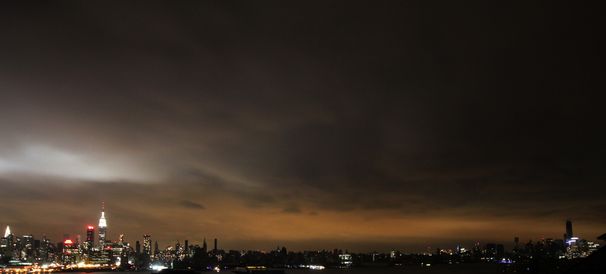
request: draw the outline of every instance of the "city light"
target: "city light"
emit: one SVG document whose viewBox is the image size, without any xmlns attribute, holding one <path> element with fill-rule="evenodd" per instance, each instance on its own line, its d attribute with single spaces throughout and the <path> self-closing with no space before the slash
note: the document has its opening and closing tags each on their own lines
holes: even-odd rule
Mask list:
<svg viewBox="0 0 606 274">
<path fill-rule="evenodd" d="M 473 247 L 468 248 L 458 245 L 454 248 L 438 248 L 433 252 L 427 252 L 416 254 L 407 254 L 395 249 L 385 253 L 374 252 L 367 254 L 346 253 L 341 250 L 291 253 L 284 247 L 268 251 L 226 251 L 218 249 L 218 240 L 214 239 L 214 248 L 209 249 L 205 240 L 199 245 L 191 245 L 187 240 L 160 249 L 157 242 L 153 242 L 151 234 L 144 234 L 142 243 L 138 240 L 133 247 L 125 239 L 125 234 L 120 234 L 119 241 L 110 241 L 101 237 L 96 244 L 94 240 L 94 227 L 88 224 L 86 241 L 80 242 L 80 237 L 66 239 L 55 247 L 46 237 L 39 242 L 37 250 L 32 244 L 37 241 L 31 234 L 16 237 L 8 227 L 9 234 L 0 240 L 0 258 L 4 254 L 17 254 L 10 258 L 8 266 L 2 266 L 2 272 L 27 273 L 38 273 L 56 271 L 75 271 L 148 270 L 156 272 L 166 269 L 186 267 L 204 269 L 218 272 L 225 268 L 241 269 L 245 272 L 269 270 L 267 266 L 261 263 L 273 260 L 273 265 L 279 265 L 284 268 L 296 268 L 316 271 L 328 268 L 347 268 L 356 267 L 356 261 L 361 262 L 383 263 L 387 265 L 402 266 L 412 263 L 428 268 L 436 264 L 454 264 L 482 262 L 514 267 L 521 262 L 532 260 L 538 249 L 546 253 L 540 256 L 550 256 L 559 261 L 587 257 L 600 248 L 599 244 L 574 236 L 563 239 L 542 238 L 536 242 L 536 248 L 530 243 L 522 247 L 518 246 L 519 238 L 514 238 L 515 248 L 507 253 L 503 244 L 487 243 L 482 245 L 477 241 Z M 572 222 L 568 220 L 565 227 L 568 232 L 572 232 Z M 100 222 L 106 222 L 107 218 L 102 210 Z M 240 261 L 247 257 L 248 265 L 242 266 Z M 330 262 L 330 265 L 320 265 L 315 262 Z M 300 262 L 292 258 L 301 258 Z"/>
<path fill-rule="evenodd" d="M 163 265 L 157 264 L 155 264 L 150 266 L 151 270 L 156 271 L 160 271 L 166 269 L 168 269 L 168 267 Z"/>
<path fill-rule="evenodd" d="M 195 274 L 218 272 L 241 274 L 367 274 L 460 273 L 566 274 L 582 272 L 574 267 L 601 261 L 606 274 L 606 147 L 604 95 L 606 88 L 604 12 L 605 1 L 310 1 L 0 1 L 0 273 Z"/>
</svg>

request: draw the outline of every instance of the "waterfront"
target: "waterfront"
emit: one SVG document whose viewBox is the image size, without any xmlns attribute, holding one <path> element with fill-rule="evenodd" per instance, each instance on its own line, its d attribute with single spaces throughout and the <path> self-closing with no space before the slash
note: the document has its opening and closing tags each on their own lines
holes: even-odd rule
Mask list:
<svg viewBox="0 0 606 274">
<path fill-rule="evenodd" d="M 419 267 L 415 266 L 396 268 L 361 268 L 339 269 L 327 269 L 319 271 L 307 270 L 287 270 L 286 274 L 305 274 L 309 273 L 328 274 L 388 274 L 405 273 L 414 274 L 421 273 L 448 274 L 446 273 L 461 274 L 471 273 L 478 274 L 484 274 L 501 273 L 499 265 L 493 264 L 462 264 L 460 265 L 440 265 L 429 267 Z"/>
<path fill-rule="evenodd" d="M 286 274 L 364 274 L 394 274 L 398 273 L 415 274 L 425 273 L 428 274 L 447 274 L 451 273 L 456 274 L 472 273 L 477 274 L 486 274 L 501 273 L 499 265 L 491 264 L 463 264 L 459 265 L 440 265 L 429 267 L 411 267 L 392 268 L 376 267 L 360 268 L 338 269 L 313 270 L 299 269 L 291 269 L 285 270 Z M 100 274 L 134 273 L 147 274 L 153 274 L 158 272 L 94 272 Z M 88 272 L 64 272 L 72 274 L 76 273 L 81 274 L 88 274 Z M 224 270 L 219 273 L 233 273 L 229 270 Z M 206 273 L 214 273 L 212 272 L 203 272 Z"/>
</svg>

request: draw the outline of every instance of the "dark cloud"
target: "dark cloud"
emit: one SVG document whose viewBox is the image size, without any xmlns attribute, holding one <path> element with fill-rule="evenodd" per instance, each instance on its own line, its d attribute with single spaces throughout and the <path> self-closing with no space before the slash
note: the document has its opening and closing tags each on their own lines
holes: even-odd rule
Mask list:
<svg viewBox="0 0 606 274">
<path fill-rule="evenodd" d="M 282 211 L 286 213 L 299 214 L 301 213 L 301 209 L 296 205 L 292 205 L 285 207 Z"/>
<path fill-rule="evenodd" d="M 205 207 L 201 204 L 187 200 L 184 200 L 180 202 L 180 206 L 181 205 L 186 208 L 195 209 L 205 209 Z"/>
<path fill-rule="evenodd" d="M 236 218 L 278 216 L 282 218 L 322 218 L 331 227 L 330 215 L 369 214 L 387 219 L 432 218 L 487 219 L 536 220 L 549 234 L 561 228 L 545 228 L 568 217 L 597 224 L 604 199 L 604 134 L 600 127 L 601 107 L 597 92 L 603 90 L 599 59 L 604 37 L 597 27 L 598 9 L 535 4 L 497 6 L 490 3 L 431 5 L 411 2 L 377 4 L 371 8 L 353 3 L 317 7 L 312 4 L 260 4 L 251 2 L 235 7 L 224 4 L 119 4 L 119 8 L 89 4 L 46 4 L 38 6 L 2 3 L 0 26 L 4 38 L 0 48 L 0 196 L 4 213 L 24 228 L 47 223 L 60 224 L 58 220 L 31 221 L 39 212 L 33 207 L 20 206 L 25 198 L 55 209 L 73 226 L 92 221 L 89 212 L 97 212 L 101 200 L 114 207 L 116 222 L 133 221 L 124 231 L 139 236 L 142 229 L 166 240 L 197 231 L 221 234 L 220 223 L 230 223 L 217 211 Z M 167 220 L 185 221 L 188 209 L 205 209 L 190 230 L 173 227 Z M 251 228 L 240 228 L 253 235 L 261 235 L 264 222 L 252 222 Z M 278 230 L 267 238 L 281 238 Z M 406 235 L 389 236 L 407 241 Z M 71 205 L 91 204 L 71 210 Z M 512 238 L 501 230 L 499 237 Z"/>
</svg>

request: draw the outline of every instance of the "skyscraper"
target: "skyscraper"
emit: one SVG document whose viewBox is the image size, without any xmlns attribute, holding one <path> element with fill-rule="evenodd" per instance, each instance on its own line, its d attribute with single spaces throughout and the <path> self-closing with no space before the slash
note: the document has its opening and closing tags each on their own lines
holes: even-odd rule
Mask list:
<svg viewBox="0 0 606 274">
<path fill-rule="evenodd" d="M 140 244 L 139 240 L 138 242 L 137 240 L 135 246 L 135 251 L 137 255 L 139 255 L 141 251 Z"/>
<path fill-rule="evenodd" d="M 151 250 L 152 247 L 151 242 L 151 235 L 146 234 L 146 235 L 142 236 L 144 237 L 143 246 L 143 253 L 149 256 L 151 256 L 152 255 Z"/>
<path fill-rule="evenodd" d="M 8 238 L 10 234 L 11 235 L 12 234 L 9 226 L 7 225 L 4 235 L 4 238 Z"/>
<path fill-rule="evenodd" d="M 106 234 L 107 224 L 104 211 L 104 203 L 102 206 L 101 218 L 100 216 L 98 228 L 99 230 L 99 245 L 100 249 L 103 249 L 105 247 L 106 239 Z"/>
<path fill-rule="evenodd" d="M 86 242 L 87 250 L 90 251 L 94 245 L 94 227 L 89 225 L 90 226 L 87 226 Z"/>
<path fill-rule="evenodd" d="M 0 239 L 0 248 L 4 249 L 5 252 L 10 253 L 12 252 L 13 246 L 14 237 L 8 225 L 7 226 L 4 235 L 5 236 Z"/>
<path fill-rule="evenodd" d="M 567 220 L 566 223 L 566 239 L 564 240 L 570 240 L 573 236 L 572 224 L 571 220 Z"/>
</svg>

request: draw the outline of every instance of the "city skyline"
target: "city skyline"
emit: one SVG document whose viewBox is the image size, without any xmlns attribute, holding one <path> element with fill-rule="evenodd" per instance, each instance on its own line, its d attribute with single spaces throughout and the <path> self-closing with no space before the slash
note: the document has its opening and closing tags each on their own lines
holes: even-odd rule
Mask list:
<svg viewBox="0 0 606 274">
<path fill-rule="evenodd" d="M 606 232 L 606 166 L 601 96 L 604 85 L 601 59 L 603 39 L 600 10 L 584 4 L 536 3 L 439 3 L 404 1 L 373 3 L 229 3 L 124 2 L 107 4 L 88 2 L 24 3 L 20 1 L 0 2 L 0 224 L 15 231 L 58 239 L 66 233 L 85 234 L 86 225 L 99 226 L 99 207 L 104 201 L 107 211 L 107 239 L 116 240 L 121 233 L 133 240 L 149 234 L 164 244 L 180 239 L 199 242 L 205 237 L 220 239 L 225 248 L 271 248 L 278 245 L 294 249 L 413 250 L 479 241 L 509 243 L 519 239 L 562 238 L 562 225 L 569 218 L 575 223 L 574 233 L 592 240 Z"/>
<path fill-rule="evenodd" d="M 508 248 L 514 248 L 520 244 L 523 245 L 534 241 L 551 240 L 560 240 L 564 243 L 569 243 L 571 239 L 582 239 L 580 234 L 573 233 L 572 220 L 568 219 L 565 222 L 565 227 L 562 239 L 551 236 L 542 236 L 538 238 L 521 239 L 517 235 L 507 241 L 499 241 L 495 239 L 485 239 L 472 241 L 468 240 L 458 241 L 456 239 L 452 242 L 443 246 L 436 245 L 429 242 L 422 248 L 412 246 L 404 247 L 399 243 L 391 243 L 392 247 L 386 246 L 382 249 L 357 250 L 353 249 L 351 251 L 362 253 L 367 252 L 385 252 L 396 251 L 414 254 L 431 252 L 436 248 L 450 248 L 462 246 L 474 246 L 480 244 L 497 243 Z M 105 215 L 105 203 L 102 203 L 99 220 L 98 221 L 99 225 L 95 227 L 94 225 L 85 225 L 86 231 L 86 236 L 84 241 L 80 241 L 82 233 L 64 233 L 58 242 L 69 241 L 75 243 L 88 244 L 87 249 L 94 248 L 98 248 L 112 242 L 123 242 L 123 240 L 129 243 L 138 243 L 143 242 L 143 249 L 147 250 L 152 248 L 152 240 L 158 246 L 158 239 L 152 239 L 152 235 L 146 233 L 133 237 L 120 232 L 115 232 L 120 236 L 118 241 L 111 238 L 106 238 L 105 233 L 108 226 Z M 191 239 L 195 239 L 190 244 L 201 237 L 198 235 L 189 235 L 184 239 L 160 240 L 164 241 L 160 246 L 169 247 L 182 241 L 186 243 Z M 281 247 L 280 243 L 273 246 L 259 247 L 229 247 L 224 250 L 272 250 L 276 245 Z M 350 250 L 341 246 L 325 247 L 322 248 L 294 250 L 298 252 L 309 250 L 331 250 L 335 249 Z M 9 235 L 14 235 L 10 229 L 8 224 L 4 234 L 4 239 Z M 207 237 L 203 236 L 199 244 L 206 247 Z M 218 249 L 217 246 L 218 239 L 214 237 L 214 245 L 213 249 Z M 95 232 L 99 233 L 98 240 L 95 241 Z M 322 245 L 321 241 L 317 242 L 313 242 L 313 245 Z M 45 233 L 42 238 L 49 239 Z M 32 233 L 23 233 L 24 237 Z M 146 254 L 152 254 L 150 251 Z M 593 239 L 589 238 L 589 242 Z"/>
</svg>

